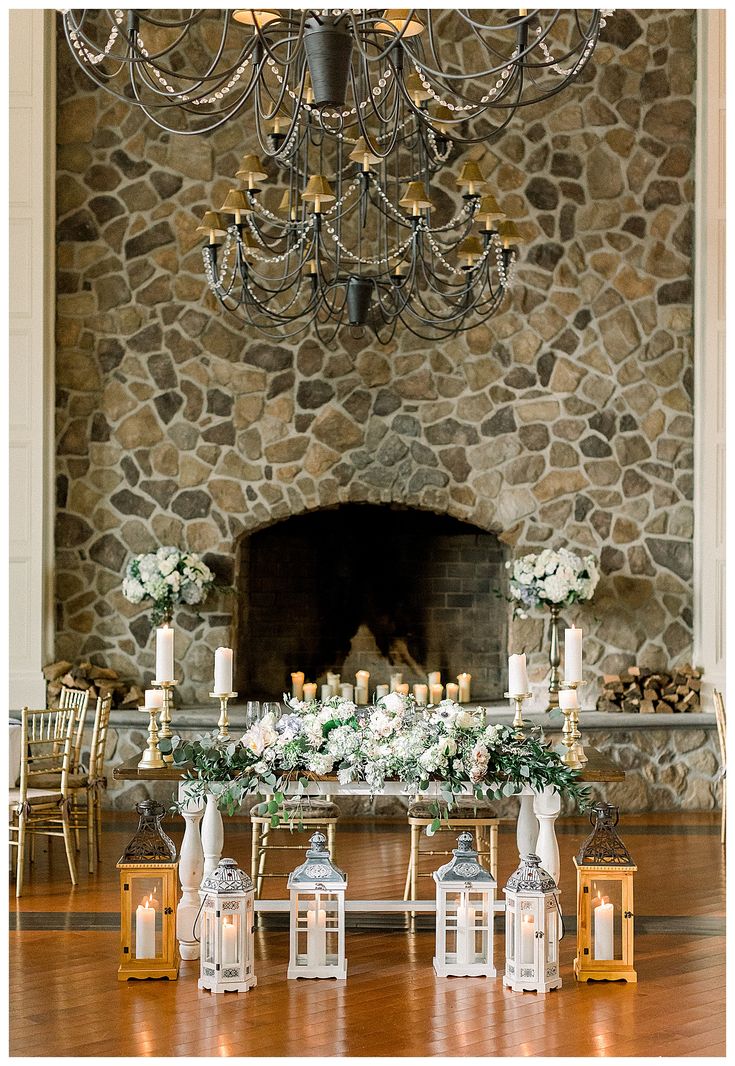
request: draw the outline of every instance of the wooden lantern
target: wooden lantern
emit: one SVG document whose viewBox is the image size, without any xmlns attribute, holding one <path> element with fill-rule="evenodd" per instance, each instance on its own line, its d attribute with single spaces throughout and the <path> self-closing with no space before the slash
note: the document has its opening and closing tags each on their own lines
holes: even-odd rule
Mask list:
<svg viewBox="0 0 735 1066">
<path fill-rule="evenodd" d="M 254 890 L 250 877 L 238 867 L 234 859 L 222 858 L 215 870 L 203 879 L 199 892 L 202 923 L 199 988 L 209 990 L 215 993 L 247 991 L 258 983 L 253 971 L 254 945 Z"/>
<path fill-rule="evenodd" d="M 347 974 L 347 964 L 345 956 L 345 897 L 348 877 L 332 863 L 324 835 L 317 831 L 311 838 L 305 862 L 289 875 L 288 886 L 290 897 L 290 955 L 287 979 L 310 978 L 333 978 L 345 981 Z"/>
<path fill-rule="evenodd" d="M 554 880 L 540 865 L 541 861 L 537 855 L 531 854 L 522 858 L 518 868 L 511 876 L 504 890 L 506 897 L 506 965 L 503 983 L 514 991 L 535 991 L 543 994 L 562 985 L 559 969 L 560 914 L 558 901 L 559 891 Z"/>
<path fill-rule="evenodd" d="M 458 836 L 458 847 L 453 850 L 453 859 L 432 874 L 436 884 L 436 945 L 433 966 L 437 976 L 496 976 L 493 956 L 494 908 L 496 885 L 494 878 L 479 863 L 476 850 L 472 849 L 473 835 L 465 831 Z"/>
<path fill-rule="evenodd" d="M 601 980 L 623 980 L 636 983 L 637 975 L 633 967 L 634 949 L 633 876 L 637 869 L 627 849 L 614 830 L 619 818 L 618 808 L 600 801 L 593 807 L 589 818 L 595 828 L 574 859 L 577 872 L 577 956 L 574 962 L 574 971 L 578 981 Z"/>
<path fill-rule="evenodd" d="M 176 909 L 178 870 L 175 845 L 162 829 L 160 824 L 165 811 L 163 804 L 147 799 L 135 805 L 140 819 L 136 833 L 125 849 L 117 865 L 120 873 L 121 923 L 121 947 L 118 980 L 154 978 L 177 979 L 179 970 L 179 957 L 176 936 Z"/>
</svg>

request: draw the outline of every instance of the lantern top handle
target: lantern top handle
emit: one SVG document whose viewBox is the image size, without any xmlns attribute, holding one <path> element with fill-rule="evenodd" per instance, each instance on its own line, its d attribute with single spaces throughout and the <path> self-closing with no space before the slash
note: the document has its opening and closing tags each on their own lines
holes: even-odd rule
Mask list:
<svg viewBox="0 0 735 1066">
<path fill-rule="evenodd" d="M 594 827 L 592 832 L 582 845 L 576 857 L 579 866 L 633 866 L 634 862 L 627 848 L 618 835 L 615 828 L 619 821 L 619 807 L 600 801 L 592 806 L 590 813 L 590 822 Z"/>
</svg>

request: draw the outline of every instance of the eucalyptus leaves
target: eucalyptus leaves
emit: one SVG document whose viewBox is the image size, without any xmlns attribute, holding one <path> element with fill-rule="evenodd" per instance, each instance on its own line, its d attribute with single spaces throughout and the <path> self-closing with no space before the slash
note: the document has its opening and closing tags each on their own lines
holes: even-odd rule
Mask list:
<svg viewBox="0 0 735 1066">
<path fill-rule="evenodd" d="M 386 780 L 399 780 L 411 796 L 428 790 L 430 782 L 438 782 L 442 798 L 450 808 L 456 794 L 466 793 L 469 781 L 477 798 L 495 799 L 512 795 L 529 786 L 538 791 L 550 785 L 583 804 L 586 793 L 577 782 L 575 772 L 565 767 L 539 729 L 526 739 L 517 739 L 510 725 L 487 723 L 484 710 L 471 711 L 449 700 L 431 708 L 418 707 L 412 697 L 392 693 L 367 708 L 336 696 L 324 703 L 307 703 L 287 698 L 288 711 L 278 718 L 266 716 L 237 739 L 219 740 L 215 731 L 191 741 L 174 737 L 170 743 L 175 765 L 181 766 L 188 796 L 204 795 L 205 790 L 217 795 L 220 808 L 232 814 L 248 794 L 270 791 L 269 809 L 275 824 L 279 822 L 286 787 L 293 782 L 298 795 L 307 793 L 310 779 L 335 774 L 341 783 L 365 782 L 373 793 L 380 792 Z"/>
</svg>

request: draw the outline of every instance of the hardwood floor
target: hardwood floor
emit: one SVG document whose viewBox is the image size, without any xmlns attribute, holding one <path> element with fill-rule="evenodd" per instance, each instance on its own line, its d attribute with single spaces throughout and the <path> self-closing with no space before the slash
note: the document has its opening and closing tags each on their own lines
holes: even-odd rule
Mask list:
<svg viewBox="0 0 735 1066">
<path fill-rule="evenodd" d="M 183 963 L 178 982 L 117 982 L 117 872 L 114 864 L 134 827 L 130 815 L 107 816 L 102 867 L 92 878 L 80 870 L 80 885 L 70 888 L 62 848 L 41 846 L 21 901 L 10 900 L 10 1054 L 20 1056 L 507 1056 L 723 1056 L 725 1051 L 724 853 L 719 842 L 719 815 L 689 813 L 675 816 L 651 815 L 625 818 L 621 834 L 640 866 L 636 881 L 636 923 L 636 953 L 639 984 L 575 983 L 571 968 L 576 939 L 570 931 L 561 944 L 563 988 L 544 996 L 504 991 L 500 979 L 437 979 L 432 970 L 433 934 L 430 930 L 351 930 L 348 934 L 348 982 L 286 981 L 287 932 L 273 928 L 256 930 L 257 988 L 246 994 L 214 996 L 197 990 L 198 963 Z M 351 897 L 401 896 L 408 852 L 408 832 L 403 822 L 373 825 L 340 823 L 338 861 L 349 871 Z M 575 881 L 571 858 L 588 829 L 582 820 L 559 822 L 564 910 L 573 914 Z M 250 829 L 245 821 L 227 822 L 225 852 L 247 864 Z M 501 827 L 499 883 L 501 887 L 516 864 L 514 828 L 509 822 Z M 496 933 L 495 965 L 503 972 L 503 932 Z M 432 881 L 424 880 L 422 894 L 431 894 Z M 271 894 L 280 895 L 278 882 L 270 882 Z M 283 858 L 294 866 L 295 852 Z"/>
</svg>

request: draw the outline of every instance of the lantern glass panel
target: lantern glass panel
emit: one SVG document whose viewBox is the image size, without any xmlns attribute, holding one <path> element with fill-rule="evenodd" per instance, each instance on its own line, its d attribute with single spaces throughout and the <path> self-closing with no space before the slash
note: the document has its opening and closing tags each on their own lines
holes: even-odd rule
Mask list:
<svg viewBox="0 0 735 1066">
<path fill-rule="evenodd" d="M 515 931 L 516 921 L 515 908 L 511 900 L 507 900 L 506 921 L 508 924 L 508 933 L 506 938 L 507 956 L 510 961 L 515 962 Z"/>
<path fill-rule="evenodd" d="M 520 915 L 521 943 L 520 947 L 521 957 L 519 961 L 521 965 L 535 965 L 535 950 L 537 926 L 535 901 L 527 900 L 520 900 Z"/>
<path fill-rule="evenodd" d="M 202 943 L 203 960 L 211 965 L 215 964 L 214 948 L 215 936 L 215 920 L 214 911 L 210 909 L 211 905 L 208 900 L 209 906 L 205 903 L 204 918 L 204 931 Z"/>
<path fill-rule="evenodd" d="M 241 962 L 240 943 L 240 935 L 241 915 L 237 913 L 223 915 L 220 927 L 221 942 L 220 947 L 220 958 L 222 965 L 240 966 Z"/>
<path fill-rule="evenodd" d="M 590 889 L 590 903 L 591 909 L 590 922 L 592 954 L 593 961 L 621 961 L 623 957 L 623 947 L 622 924 L 623 917 L 622 898 L 622 882 L 617 879 L 607 878 L 603 876 L 593 878 Z"/>
<path fill-rule="evenodd" d="M 297 945 L 297 965 L 307 966 L 311 968 L 339 964 L 339 897 L 336 893 L 316 892 L 313 898 L 300 898 L 298 906 Z"/>
<path fill-rule="evenodd" d="M 545 937 L 546 953 L 546 960 L 547 964 L 555 964 L 558 960 L 558 915 L 555 900 L 552 898 L 548 900 L 548 905 L 546 915 L 546 933 Z"/>
<path fill-rule="evenodd" d="M 132 957 L 138 959 L 162 959 L 164 954 L 163 947 L 163 913 L 164 899 L 163 880 L 159 875 L 136 875 L 130 877 L 131 904 L 133 908 L 132 921 Z"/>
</svg>

